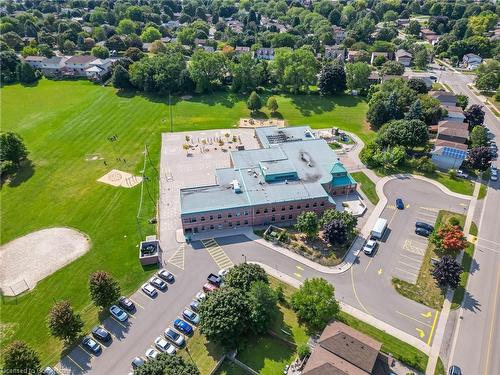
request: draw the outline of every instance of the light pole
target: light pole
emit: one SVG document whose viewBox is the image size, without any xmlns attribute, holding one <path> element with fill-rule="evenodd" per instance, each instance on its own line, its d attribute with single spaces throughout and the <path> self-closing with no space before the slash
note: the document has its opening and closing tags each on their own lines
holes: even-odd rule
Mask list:
<svg viewBox="0 0 500 375">
<path fill-rule="evenodd" d="M 244 263 L 247 263 L 247 259 L 245 254 L 242 254 L 242 256 L 244 259 Z"/>
</svg>

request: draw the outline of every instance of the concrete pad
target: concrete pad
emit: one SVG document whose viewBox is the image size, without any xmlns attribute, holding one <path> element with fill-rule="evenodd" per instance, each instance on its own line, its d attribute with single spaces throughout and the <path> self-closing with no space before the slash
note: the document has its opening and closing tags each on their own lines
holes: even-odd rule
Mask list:
<svg viewBox="0 0 500 375">
<path fill-rule="evenodd" d="M 72 228 L 49 228 L 30 233 L 0 246 L 0 288 L 3 294 L 10 296 L 17 295 L 29 289 L 33 289 L 39 280 L 41 280 L 84 254 L 90 247 L 90 240 L 82 233 Z"/>
<path fill-rule="evenodd" d="M 105 183 L 116 187 L 120 187 L 131 188 L 141 183 L 142 181 L 142 177 L 132 175 L 132 174 L 118 170 L 114 169 L 109 172 L 97 180 L 99 182 Z"/>
</svg>

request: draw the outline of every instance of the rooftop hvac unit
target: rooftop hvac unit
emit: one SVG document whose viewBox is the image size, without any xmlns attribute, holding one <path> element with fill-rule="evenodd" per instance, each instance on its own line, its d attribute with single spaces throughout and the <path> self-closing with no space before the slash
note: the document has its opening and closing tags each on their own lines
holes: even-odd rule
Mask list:
<svg viewBox="0 0 500 375">
<path fill-rule="evenodd" d="M 237 180 L 233 180 L 231 183 L 232 186 L 235 193 L 241 193 L 241 188 L 238 181 Z"/>
</svg>

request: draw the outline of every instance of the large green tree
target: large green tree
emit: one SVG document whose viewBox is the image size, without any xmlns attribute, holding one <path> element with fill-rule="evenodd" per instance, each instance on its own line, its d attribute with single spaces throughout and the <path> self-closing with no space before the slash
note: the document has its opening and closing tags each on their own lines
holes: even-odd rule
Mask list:
<svg viewBox="0 0 500 375">
<path fill-rule="evenodd" d="M 401 146 L 407 149 L 411 149 L 417 147 L 423 147 L 427 145 L 429 138 L 426 124 L 422 120 L 400 120 L 392 121 L 382 127 L 377 135 L 377 141 L 382 147 L 393 146 Z"/>
<path fill-rule="evenodd" d="M 307 279 L 301 287 L 291 296 L 291 306 L 296 313 L 300 322 L 304 323 L 310 331 L 315 332 L 322 330 L 329 321 L 337 317 L 340 310 L 339 305 L 335 298 L 334 291 L 334 287 L 325 280 L 321 278 L 315 278 L 311 279 Z"/>
<path fill-rule="evenodd" d="M 200 319 L 200 332 L 205 335 L 207 339 L 230 349 L 237 347 L 243 337 L 250 332 L 252 325 L 251 319 L 252 313 L 252 306 L 248 294 L 241 290 L 230 286 L 226 286 L 208 294 L 204 301 L 201 303 L 199 311 Z"/>
<path fill-rule="evenodd" d="M 120 287 L 117 281 L 110 275 L 104 271 L 95 271 L 90 275 L 89 282 L 89 288 L 90 296 L 95 305 L 99 307 L 104 308 L 108 307 L 120 297 Z"/>
<path fill-rule="evenodd" d="M 319 228 L 319 223 L 318 218 L 316 213 L 312 211 L 303 211 L 299 216 L 298 214 L 297 219 L 296 228 L 301 232 L 305 233 L 308 238 L 312 238 L 318 234 Z"/>
<path fill-rule="evenodd" d="M 488 145 L 488 141 L 487 132 L 484 126 L 477 126 L 475 127 L 474 127 L 470 134 L 470 143 L 472 148 L 480 147 L 484 147 Z"/>
<path fill-rule="evenodd" d="M 265 283 L 269 283 L 268 277 L 264 269 L 258 265 L 250 263 L 243 263 L 229 269 L 229 271 L 224 279 L 225 285 L 247 292 L 249 291 L 253 283 L 257 281 L 261 281 Z"/>
<path fill-rule="evenodd" d="M 188 69 L 192 79 L 196 86 L 196 92 L 201 93 L 207 91 L 212 91 L 214 88 L 222 83 L 224 75 L 226 71 L 226 65 L 224 56 L 221 54 L 207 52 L 201 49 L 197 49 L 192 56 Z"/>
<path fill-rule="evenodd" d="M 321 95 L 332 95 L 345 92 L 346 86 L 346 74 L 343 65 L 336 60 L 333 62 L 324 64 L 320 72 L 318 80 L 318 89 Z"/>
<path fill-rule="evenodd" d="M 64 300 L 55 303 L 49 313 L 47 320 L 48 329 L 53 336 L 64 340 L 67 342 L 71 342 L 76 338 L 83 328 L 83 322 L 79 314 L 75 313 L 69 301 Z"/>
<path fill-rule="evenodd" d="M 232 90 L 238 92 L 245 93 L 253 91 L 259 86 L 262 81 L 263 75 L 263 70 L 262 66 L 257 60 L 252 58 L 250 54 L 244 54 L 240 57 L 239 62 L 235 62 L 230 65 L 231 73 L 233 77 L 232 84 Z"/>
<path fill-rule="evenodd" d="M 40 371 L 40 361 L 37 352 L 34 350 L 23 341 L 16 340 L 10 343 L 10 344 L 3 348 L 3 371 L 5 374 L 14 373 L 38 374 Z"/>
<path fill-rule="evenodd" d="M 356 90 L 360 91 L 367 90 L 369 86 L 369 81 L 368 79 L 371 73 L 371 68 L 367 63 L 361 62 L 349 64 L 345 65 L 347 88 L 350 90 Z"/>
<path fill-rule="evenodd" d="M 309 92 L 309 86 L 315 84 L 317 80 L 316 76 L 318 71 L 317 61 L 313 53 L 308 48 L 300 48 L 296 50 L 292 50 L 288 48 L 281 48 L 276 51 L 275 57 L 271 64 L 271 69 L 276 80 L 283 88 L 287 89 L 292 93 L 296 94 L 300 92 Z"/>
<path fill-rule="evenodd" d="M 260 110 L 262 106 L 262 101 L 259 95 L 254 91 L 250 94 L 250 95 L 247 101 L 247 107 L 252 113 L 256 112 Z"/>
<path fill-rule="evenodd" d="M 253 331 L 261 334 L 266 333 L 272 321 L 272 317 L 276 310 L 277 298 L 276 292 L 266 283 L 262 281 L 257 281 L 252 284 L 249 293 L 249 297 L 252 307 L 251 318 Z"/>
<path fill-rule="evenodd" d="M 27 158 L 28 152 L 22 138 L 19 134 L 12 132 L 2 132 L 0 135 L 0 162 L 9 161 L 19 168 L 20 162 Z"/>
<path fill-rule="evenodd" d="M 332 221 L 336 219 L 342 221 L 345 225 L 348 232 L 353 232 L 357 226 L 358 218 L 349 212 L 345 211 L 341 211 L 334 209 L 328 209 L 324 211 L 324 212 L 320 220 L 320 225 L 323 226 L 327 223 Z"/>
<path fill-rule="evenodd" d="M 199 375 L 200 373 L 197 367 L 179 355 L 173 356 L 162 352 L 156 359 L 147 361 L 144 365 L 136 369 L 134 373 L 136 375 Z"/>
</svg>

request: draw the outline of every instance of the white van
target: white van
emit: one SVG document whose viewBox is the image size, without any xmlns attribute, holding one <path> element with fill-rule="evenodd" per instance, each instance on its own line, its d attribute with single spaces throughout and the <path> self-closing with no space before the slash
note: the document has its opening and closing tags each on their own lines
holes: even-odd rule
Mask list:
<svg viewBox="0 0 500 375">
<path fill-rule="evenodd" d="M 383 236 L 387 227 L 387 220 L 382 218 L 378 218 L 371 233 L 371 238 L 380 240 Z"/>
</svg>

